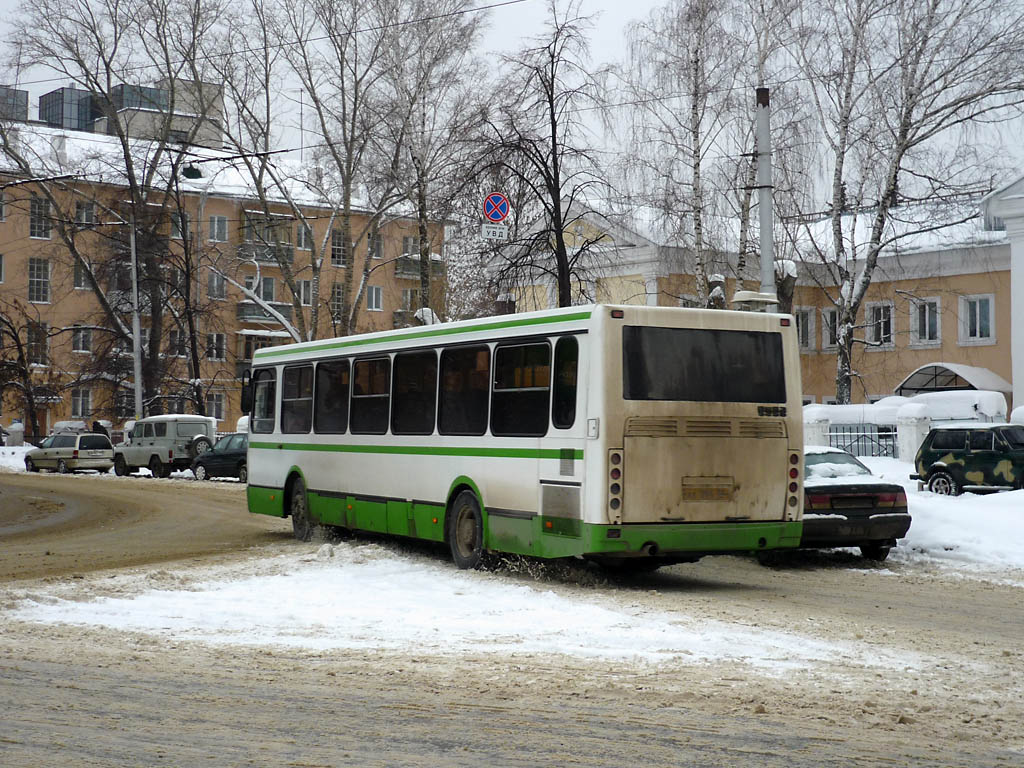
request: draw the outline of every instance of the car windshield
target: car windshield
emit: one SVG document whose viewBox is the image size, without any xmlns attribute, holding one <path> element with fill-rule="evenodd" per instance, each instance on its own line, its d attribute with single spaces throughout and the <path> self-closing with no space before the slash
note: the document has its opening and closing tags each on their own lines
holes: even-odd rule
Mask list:
<svg viewBox="0 0 1024 768">
<path fill-rule="evenodd" d="M 1002 429 L 1001 434 L 1011 447 L 1015 449 L 1024 448 L 1024 427 L 1016 426 Z"/>
<path fill-rule="evenodd" d="M 870 471 L 852 455 L 839 452 L 829 452 L 827 453 L 810 453 L 805 456 L 805 469 L 808 478 L 832 478 L 865 475 L 871 475 Z"/>
</svg>

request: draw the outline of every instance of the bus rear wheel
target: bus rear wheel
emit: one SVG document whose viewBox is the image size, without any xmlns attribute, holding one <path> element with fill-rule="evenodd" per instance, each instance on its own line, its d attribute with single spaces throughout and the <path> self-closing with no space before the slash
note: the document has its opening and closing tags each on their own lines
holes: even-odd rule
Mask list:
<svg viewBox="0 0 1024 768">
<path fill-rule="evenodd" d="M 309 514 L 308 500 L 304 481 L 300 478 L 296 478 L 293 482 L 291 490 L 289 510 L 292 522 L 294 537 L 300 541 L 307 542 L 311 540 L 316 527 Z"/>
<path fill-rule="evenodd" d="M 480 567 L 484 559 L 483 536 L 483 521 L 480 507 L 475 495 L 472 491 L 465 490 L 457 495 L 447 515 L 448 539 L 453 559 L 458 569 L 475 569 Z"/>
</svg>

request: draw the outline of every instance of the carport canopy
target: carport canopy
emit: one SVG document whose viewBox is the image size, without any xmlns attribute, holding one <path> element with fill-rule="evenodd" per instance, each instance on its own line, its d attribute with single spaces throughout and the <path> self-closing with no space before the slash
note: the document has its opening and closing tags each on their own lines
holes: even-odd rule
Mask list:
<svg viewBox="0 0 1024 768">
<path fill-rule="evenodd" d="M 894 390 L 895 394 L 907 397 L 928 392 L 968 390 L 996 391 L 1012 397 L 1012 385 L 994 372 L 986 368 L 950 363 L 937 362 L 922 366 L 911 373 Z"/>
</svg>

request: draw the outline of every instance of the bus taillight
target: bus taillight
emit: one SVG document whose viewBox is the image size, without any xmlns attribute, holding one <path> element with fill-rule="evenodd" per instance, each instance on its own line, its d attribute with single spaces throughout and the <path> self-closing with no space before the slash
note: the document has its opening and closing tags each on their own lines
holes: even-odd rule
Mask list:
<svg viewBox="0 0 1024 768">
<path fill-rule="evenodd" d="M 621 449 L 613 449 L 609 454 L 609 462 L 610 466 L 609 475 L 610 480 L 608 488 L 609 490 L 609 509 L 617 516 L 620 512 L 622 504 L 622 473 L 623 455 Z"/>
</svg>

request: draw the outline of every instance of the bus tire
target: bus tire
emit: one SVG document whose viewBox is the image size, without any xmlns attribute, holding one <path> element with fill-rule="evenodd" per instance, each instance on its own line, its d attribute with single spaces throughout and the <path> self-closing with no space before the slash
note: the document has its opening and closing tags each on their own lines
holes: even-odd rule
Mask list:
<svg viewBox="0 0 1024 768">
<path fill-rule="evenodd" d="M 474 493 L 465 489 L 456 496 L 449 510 L 446 521 L 447 535 L 453 560 L 459 569 L 478 569 L 484 560 L 483 533 L 483 521 L 479 503 Z"/>
<path fill-rule="evenodd" d="M 891 547 L 882 543 L 874 542 L 860 546 L 860 551 L 863 558 L 870 561 L 881 562 L 885 561 L 890 552 Z"/>
<path fill-rule="evenodd" d="M 295 478 L 291 486 L 289 508 L 293 529 L 294 536 L 297 540 L 307 542 L 312 539 L 316 527 L 310 516 L 308 502 L 304 481 L 300 478 Z"/>
</svg>

